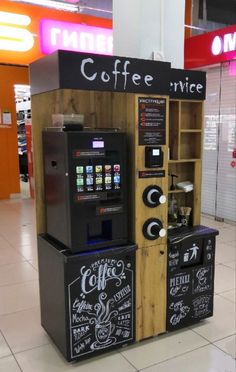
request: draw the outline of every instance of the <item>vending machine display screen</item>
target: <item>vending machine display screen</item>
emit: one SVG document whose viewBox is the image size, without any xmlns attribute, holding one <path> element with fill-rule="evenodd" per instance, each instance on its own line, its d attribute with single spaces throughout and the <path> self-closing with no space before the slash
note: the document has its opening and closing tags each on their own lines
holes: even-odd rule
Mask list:
<svg viewBox="0 0 236 372">
<path fill-rule="evenodd" d="M 76 182 L 77 192 L 81 193 L 84 192 L 95 192 L 102 191 L 119 190 L 121 187 L 121 168 L 120 164 L 96 164 L 95 165 L 93 161 L 93 165 L 76 165 Z"/>
</svg>

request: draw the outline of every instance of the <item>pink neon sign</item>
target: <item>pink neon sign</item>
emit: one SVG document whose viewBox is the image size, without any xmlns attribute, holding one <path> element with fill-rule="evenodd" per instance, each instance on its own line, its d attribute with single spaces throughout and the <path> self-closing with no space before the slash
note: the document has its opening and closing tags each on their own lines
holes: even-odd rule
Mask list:
<svg viewBox="0 0 236 372">
<path fill-rule="evenodd" d="M 60 49 L 65 50 L 85 52 L 108 55 L 112 55 L 113 45 L 112 29 L 101 28 L 72 23 L 46 19 L 42 19 L 40 22 L 40 34 L 41 50 L 44 54 L 48 54 Z"/>
</svg>

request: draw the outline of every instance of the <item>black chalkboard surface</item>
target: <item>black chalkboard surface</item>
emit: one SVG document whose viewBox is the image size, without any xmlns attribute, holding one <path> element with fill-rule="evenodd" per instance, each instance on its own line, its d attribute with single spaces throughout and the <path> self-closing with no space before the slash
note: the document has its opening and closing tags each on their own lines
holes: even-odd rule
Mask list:
<svg viewBox="0 0 236 372">
<path fill-rule="evenodd" d="M 98 55 L 89 53 L 72 52 L 59 50 L 36 61 L 30 64 L 30 71 L 31 93 L 32 95 L 57 89 L 73 89 L 120 92 L 129 93 L 140 93 L 169 94 L 170 63 L 166 62 L 147 60 L 127 57 Z"/>
<path fill-rule="evenodd" d="M 188 326 L 202 319 L 212 316 L 213 312 L 214 280 L 215 252 L 215 236 L 218 235 L 218 231 L 213 229 L 202 226 L 196 226 L 177 229 L 169 232 L 168 239 L 168 255 L 167 278 L 167 330 L 170 331 Z"/>
<path fill-rule="evenodd" d="M 67 250 L 61 251 L 59 246 L 45 236 L 39 236 L 38 241 L 39 271 L 41 310 L 41 321 L 43 326 L 68 361 L 89 357 L 130 343 L 134 341 L 135 333 L 135 291 L 135 254 L 136 246 L 130 245 L 96 251 L 92 253 L 73 254 Z"/>
<path fill-rule="evenodd" d="M 178 99 L 201 100 L 205 100 L 206 92 L 206 72 L 202 71 L 195 71 L 182 69 L 178 69 L 172 68 L 170 71 L 170 98 Z"/>
<path fill-rule="evenodd" d="M 166 145 L 166 98 L 142 97 L 138 97 L 138 106 L 139 116 L 138 127 L 139 145 Z"/>
</svg>

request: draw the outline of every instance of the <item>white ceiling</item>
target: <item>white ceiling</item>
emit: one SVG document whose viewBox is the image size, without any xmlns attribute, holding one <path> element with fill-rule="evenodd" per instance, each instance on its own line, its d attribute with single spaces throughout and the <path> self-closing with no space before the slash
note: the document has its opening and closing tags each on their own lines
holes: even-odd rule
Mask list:
<svg viewBox="0 0 236 372">
<path fill-rule="evenodd" d="M 41 4 L 45 3 L 44 7 L 45 6 L 50 7 L 50 2 L 54 7 L 58 4 L 59 5 L 64 5 L 62 4 L 76 6 L 73 8 L 78 9 L 79 13 L 105 18 L 112 19 L 112 0 L 45 0 L 47 1 L 39 0 L 10 0 L 12 1 L 19 2 L 32 3 L 32 2 L 36 5 L 40 6 L 44 6 Z"/>
</svg>

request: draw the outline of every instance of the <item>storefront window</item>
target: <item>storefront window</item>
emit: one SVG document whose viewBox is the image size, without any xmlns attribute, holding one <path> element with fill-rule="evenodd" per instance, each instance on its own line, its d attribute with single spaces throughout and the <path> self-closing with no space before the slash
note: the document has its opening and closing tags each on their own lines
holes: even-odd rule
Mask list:
<svg viewBox="0 0 236 372">
<path fill-rule="evenodd" d="M 236 221 L 236 62 L 234 61 L 222 64 L 218 67 L 211 68 L 207 70 L 207 96 L 206 96 L 204 120 L 205 125 L 203 153 L 203 169 L 202 192 L 202 212 L 212 215 L 219 219 Z"/>
</svg>

